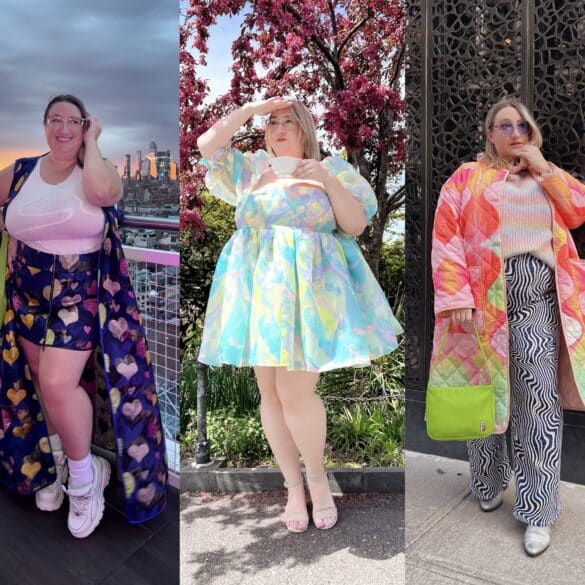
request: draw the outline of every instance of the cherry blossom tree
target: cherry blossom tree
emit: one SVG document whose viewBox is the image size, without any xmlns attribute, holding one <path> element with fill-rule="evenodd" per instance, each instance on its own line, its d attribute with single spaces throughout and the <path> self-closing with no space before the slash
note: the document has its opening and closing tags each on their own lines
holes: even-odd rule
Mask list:
<svg viewBox="0 0 585 585">
<path fill-rule="evenodd" d="M 236 106 L 258 98 L 282 95 L 303 101 L 317 116 L 323 152 L 342 151 L 374 188 L 378 202 L 378 213 L 359 241 L 369 263 L 376 274 L 384 230 L 389 216 L 404 203 L 404 190 L 391 191 L 388 180 L 402 169 L 404 157 L 403 103 L 400 90 L 400 69 L 403 51 L 404 0 L 301 0 L 286 2 L 274 0 L 190 0 L 180 34 L 180 140 L 182 195 L 182 227 L 200 236 L 204 229 L 198 210 L 201 204 L 199 197 L 204 172 L 198 164 L 197 137 L 218 119 Z M 233 60 L 230 92 L 205 105 L 209 90 L 208 84 L 198 76 L 198 67 L 206 65 L 210 29 L 222 15 L 243 14 L 242 27 L 231 48 Z M 241 148 L 255 148 L 260 145 L 261 131 L 250 123 L 235 139 Z"/>
</svg>

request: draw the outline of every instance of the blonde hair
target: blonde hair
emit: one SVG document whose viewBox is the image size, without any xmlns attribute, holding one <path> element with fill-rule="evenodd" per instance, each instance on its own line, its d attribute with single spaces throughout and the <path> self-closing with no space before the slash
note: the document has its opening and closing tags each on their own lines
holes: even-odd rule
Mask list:
<svg viewBox="0 0 585 585">
<path fill-rule="evenodd" d="M 523 118 L 529 124 L 530 130 L 530 137 L 529 144 L 537 146 L 539 149 L 542 145 L 542 135 L 533 116 L 525 104 L 515 98 L 505 97 L 492 106 L 488 112 L 485 121 L 485 125 L 486 141 L 485 150 L 480 156 L 481 162 L 489 167 L 503 167 L 507 164 L 498 155 L 494 145 L 489 139 L 489 134 L 493 127 L 494 122 L 497 115 L 501 110 L 507 107 L 513 107 Z"/>
<path fill-rule="evenodd" d="M 310 159 L 321 160 L 321 155 L 317 137 L 316 129 L 313 117 L 311 113 L 305 105 L 300 102 L 292 99 L 289 108 L 293 118 L 298 122 L 301 135 L 301 143 L 303 150 L 303 157 Z M 266 140 L 267 151 L 271 157 L 276 155 Z"/>
</svg>

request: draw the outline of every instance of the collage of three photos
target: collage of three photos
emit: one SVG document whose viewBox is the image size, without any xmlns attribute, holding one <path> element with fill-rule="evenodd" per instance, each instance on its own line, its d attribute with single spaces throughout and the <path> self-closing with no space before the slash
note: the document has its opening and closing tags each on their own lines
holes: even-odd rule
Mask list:
<svg viewBox="0 0 585 585">
<path fill-rule="evenodd" d="M 585 507 L 585 259 L 585 58 L 583 1 L 511 0 L 489 2 L 189 0 L 103 2 L 91 7 L 67 0 L 7 5 L 1 24 L 0 197 L 3 213 L 0 265 L 1 352 L 0 357 L 0 506 L 3 516 L 0 583 L 7 585 L 164 584 L 372 583 L 412 585 L 581 583 L 585 574 L 580 541 Z"/>
</svg>

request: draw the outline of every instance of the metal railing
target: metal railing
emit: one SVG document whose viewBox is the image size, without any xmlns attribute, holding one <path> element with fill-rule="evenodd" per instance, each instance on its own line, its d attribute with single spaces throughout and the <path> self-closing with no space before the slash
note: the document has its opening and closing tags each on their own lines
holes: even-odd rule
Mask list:
<svg viewBox="0 0 585 585">
<path fill-rule="evenodd" d="M 123 246 L 128 264 L 131 278 L 142 317 L 154 369 L 157 391 L 165 435 L 172 484 L 178 485 L 180 465 L 179 436 L 179 274 L 180 256 L 178 252 L 128 246 Z M 147 229 L 163 229 L 169 231 L 178 231 L 178 221 L 164 221 L 164 227 L 158 225 L 161 218 L 140 218 L 140 225 L 135 225 L 134 219 L 126 215 L 122 227 L 143 227 Z"/>
</svg>

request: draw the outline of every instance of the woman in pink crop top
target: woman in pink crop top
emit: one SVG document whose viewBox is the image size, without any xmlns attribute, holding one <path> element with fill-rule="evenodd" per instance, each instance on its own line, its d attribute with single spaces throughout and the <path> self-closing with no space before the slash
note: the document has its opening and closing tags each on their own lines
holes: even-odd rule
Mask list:
<svg viewBox="0 0 585 585">
<path fill-rule="evenodd" d="M 49 444 L 39 440 L 39 449 L 52 450 L 58 480 L 36 492 L 36 504 L 39 509 L 49 511 L 59 509 L 67 492 L 69 499 L 68 528 L 74 537 L 85 538 L 98 526 L 104 511 L 103 491 L 110 478 L 110 466 L 106 460 L 90 454 L 94 415 L 92 401 L 79 382 L 89 357 L 99 340 L 97 293 L 97 263 L 104 232 L 104 207 L 114 205 L 122 196 L 122 185 L 113 163 L 103 159 L 97 143 L 102 128 L 98 119 L 89 115 L 80 99 L 70 95 L 60 95 L 52 99 L 46 107 L 43 120 L 49 152 L 40 158 L 22 186 L 14 182 L 16 163 L 0 171 L 0 205 L 5 205 L 5 224 L 10 236 L 10 283 L 12 310 L 7 312 L 7 319 L 13 318 L 19 344 L 16 350 L 23 351 L 39 397 L 49 433 Z M 28 473 L 33 474 L 35 464 L 30 463 Z M 69 475 L 68 488 L 63 488 Z"/>
</svg>

